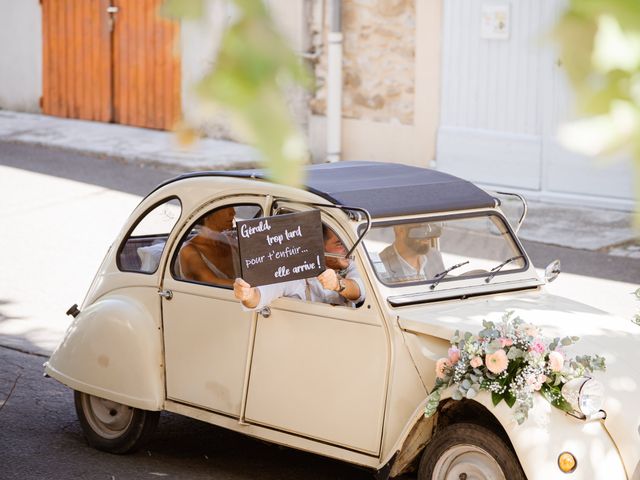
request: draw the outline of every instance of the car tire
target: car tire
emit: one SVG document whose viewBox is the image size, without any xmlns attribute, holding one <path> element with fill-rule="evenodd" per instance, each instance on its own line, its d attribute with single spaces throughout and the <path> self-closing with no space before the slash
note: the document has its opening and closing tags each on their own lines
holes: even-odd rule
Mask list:
<svg viewBox="0 0 640 480">
<path fill-rule="evenodd" d="M 74 397 L 76 411 L 85 437 L 89 445 L 100 450 L 117 454 L 123 454 L 132 452 L 140 448 L 152 435 L 157 425 L 160 412 L 143 410 L 131 407 L 115 402 L 81 392 L 75 390 Z"/>
<path fill-rule="evenodd" d="M 469 423 L 460 423 L 448 426 L 439 431 L 426 447 L 422 455 L 417 476 L 418 480 L 456 480 L 468 478 L 494 480 L 527 480 L 515 454 L 501 437 L 486 427 Z"/>
</svg>

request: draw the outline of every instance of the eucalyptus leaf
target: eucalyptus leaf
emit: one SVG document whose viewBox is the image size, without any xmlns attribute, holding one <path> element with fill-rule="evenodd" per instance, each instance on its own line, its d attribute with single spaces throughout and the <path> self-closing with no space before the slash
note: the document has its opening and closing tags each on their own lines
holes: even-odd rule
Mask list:
<svg viewBox="0 0 640 480">
<path fill-rule="evenodd" d="M 441 389 L 434 389 L 428 398 L 427 404 L 425 408 L 425 416 L 428 417 L 432 416 L 437 410 L 441 397 Z"/>
<path fill-rule="evenodd" d="M 512 347 L 507 354 L 507 359 L 512 360 L 524 356 L 524 352 L 516 347 Z"/>
</svg>

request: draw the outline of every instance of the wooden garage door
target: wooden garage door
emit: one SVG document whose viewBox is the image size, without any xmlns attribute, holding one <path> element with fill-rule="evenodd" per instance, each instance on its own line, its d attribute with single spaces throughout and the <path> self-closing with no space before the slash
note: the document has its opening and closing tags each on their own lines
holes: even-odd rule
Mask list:
<svg viewBox="0 0 640 480">
<path fill-rule="evenodd" d="M 111 33 L 109 28 L 107 8 L 110 0 L 42 0 L 43 26 L 43 113 L 64 117 L 103 121 L 112 121 Z"/>
<path fill-rule="evenodd" d="M 173 40 L 178 34 L 178 24 L 159 17 L 156 11 L 162 0 L 43 0 L 43 112 L 55 116 L 113 122 L 150 128 L 171 129 L 180 116 L 180 59 L 174 52 Z"/>
</svg>

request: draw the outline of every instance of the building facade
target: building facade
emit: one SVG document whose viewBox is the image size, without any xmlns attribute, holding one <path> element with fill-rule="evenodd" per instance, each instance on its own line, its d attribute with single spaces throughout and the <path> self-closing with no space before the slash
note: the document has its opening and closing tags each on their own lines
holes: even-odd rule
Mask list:
<svg viewBox="0 0 640 480">
<path fill-rule="evenodd" d="M 548 36 L 565 3 L 561 0 L 490 0 L 267 0 L 274 19 L 316 75 L 317 89 L 310 94 L 293 89 L 287 94 L 297 120 L 307 132 L 314 160 L 322 161 L 327 155 L 327 80 L 330 67 L 327 60 L 329 19 L 335 4 L 341 4 L 342 80 L 341 158 L 379 160 L 434 167 L 496 189 L 521 192 L 532 199 L 630 210 L 633 206 L 631 161 L 601 162 L 566 151 L 556 140 L 557 127 L 572 116 L 572 94 Z M 171 129 L 181 115 L 199 124 L 208 135 L 233 139 L 233 132 L 223 118 L 212 119 L 190 89 L 214 59 L 223 26 L 233 19 L 233 7 L 222 1 L 207 1 L 204 22 L 175 24 L 154 16 L 160 0 L 0 0 L 0 108 L 166 129 Z"/>
</svg>

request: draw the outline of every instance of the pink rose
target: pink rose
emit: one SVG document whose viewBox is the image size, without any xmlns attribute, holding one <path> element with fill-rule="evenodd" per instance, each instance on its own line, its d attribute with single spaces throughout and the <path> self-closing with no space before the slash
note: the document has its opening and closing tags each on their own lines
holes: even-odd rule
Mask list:
<svg viewBox="0 0 640 480">
<path fill-rule="evenodd" d="M 483 363 L 482 358 L 479 356 L 475 356 L 470 360 L 470 364 L 472 368 L 476 368 L 480 367 Z"/>
<path fill-rule="evenodd" d="M 448 357 L 451 363 L 452 364 L 453 364 L 457 363 L 460 358 L 460 352 L 458 348 L 454 346 L 452 346 L 452 347 L 448 349 Z"/>
<path fill-rule="evenodd" d="M 544 343 L 539 340 L 535 340 L 531 348 L 531 351 L 541 354 L 545 351 L 545 347 Z"/>
<path fill-rule="evenodd" d="M 502 348 L 503 348 L 506 346 L 512 346 L 513 344 L 513 340 L 509 338 L 502 337 L 498 339 L 500 343 Z"/>
<path fill-rule="evenodd" d="M 548 378 L 543 374 L 534 375 L 536 374 L 527 377 L 526 381 L 527 385 L 531 385 L 535 391 L 539 391 L 541 389 L 542 385 L 546 380 Z"/>
<path fill-rule="evenodd" d="M 534 385 L 534 389 L 537 391 L 541 389 L 542 386 L 547 379 L 547 376 L 543 374 L 541 374 L 537 376 L 537 380 Z"/>
<path fill-rule="evenodd" d="M 440 358 L 436 363 L 436 369 L 435 367 L 437 379 L 438 378 L 443 379 L 447 370 L 450 368 L 452 364 L 448 358 Z"/>
<path fill-rule="evenodd" d="M 564 358 L 562 354 L 558 351 L 554 351 L 549 354 L 549 365 L 552 371 L 557 372 L 562 370 L 564 363 Z"/>
<path fill-rule="evenodd" d="M 506 370 L 509 361 L 506 354 L 504 350 L 500 349 L 495 352 L 495 353 L 487 355 L 485 361 L 487 367 L 493 374 L 498 374 Z"/>
</svg>

